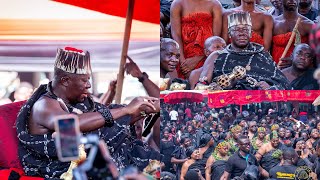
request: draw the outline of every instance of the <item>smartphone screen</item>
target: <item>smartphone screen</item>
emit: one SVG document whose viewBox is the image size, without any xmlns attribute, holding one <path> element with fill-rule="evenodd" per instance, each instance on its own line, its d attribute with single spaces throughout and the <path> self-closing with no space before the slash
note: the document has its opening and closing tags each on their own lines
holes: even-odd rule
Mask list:
<svg viewBox="0 0 320 180">
<path fill-rule="evenodd" d="M 58 116 L 56 120 L 56 130 L 57 134 L 56 139 L 56 146 L 59 159 L 59 160 L 64 162 L 78 159 L 79 155 L 79 147 L 80 141 L 79 143 L 80 138 L 79 137 L 80 133 L 79 128 L 79 124 L 77 116 L 73 115 L 67 115 L 63 116 Z"/>
</svg>

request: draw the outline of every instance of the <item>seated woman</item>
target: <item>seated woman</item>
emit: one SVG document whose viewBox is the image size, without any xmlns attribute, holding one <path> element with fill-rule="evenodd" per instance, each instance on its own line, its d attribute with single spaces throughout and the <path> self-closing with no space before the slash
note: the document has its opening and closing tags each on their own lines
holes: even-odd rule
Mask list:
<svg viewBox="0 0 320 180">
<path fill-rule="evenodd" d="M 202 168 L 205 168 L 200 166 L 199 167 L 198 162 L 202 158 L 200 154 L 199 149 L 194 146 L 191 146 L 186 149 L 186 154 L 189 159 L 190 157 L 190 159 L 183 163 L 181 171 L 180 180 L 184 180 L 185 178 L 185 176 L 189 169 L 190 171 L 191 169 L 199 171 L 201 167 Z"/>
<path fill-rule="evenodd" d="M 205 169 L 206 177 L 206 179 L 216 180 L 220 180 L 220 178 L 222 175 L 225 169 L 226 163 L 229 157 L 228 152 L 229 151 L 228 144 L 226 141 L 219 142 L 215 149 L 211 156 L 208 158 Z"/>
</svg>

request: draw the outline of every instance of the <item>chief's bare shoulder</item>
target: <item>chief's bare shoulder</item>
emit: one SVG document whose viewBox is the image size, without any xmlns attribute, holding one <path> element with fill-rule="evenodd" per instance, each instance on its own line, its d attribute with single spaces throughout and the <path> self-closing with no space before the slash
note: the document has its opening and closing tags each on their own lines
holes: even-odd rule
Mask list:
<svg viewBox="0 0 320 180">
<path fill-rule="evenodd" d="M 38 100 L 35 103 L 32 108 L 31 112 L 31 116 L 30 121 L 29 123 L 38 125 L 43 126 L 51 130 L 54 128 L 53 121 L 52 121 L 54 116 L 58 115 L 67 114 L 61 107 L 57 100 L 43 96 Z"/>
</svg>

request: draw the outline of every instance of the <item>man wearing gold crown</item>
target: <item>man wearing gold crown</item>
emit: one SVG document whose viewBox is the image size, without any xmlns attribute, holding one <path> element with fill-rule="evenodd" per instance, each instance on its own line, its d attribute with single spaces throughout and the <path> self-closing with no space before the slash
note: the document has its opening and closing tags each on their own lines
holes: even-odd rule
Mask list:
<svg viewBox="0 0 320 180">
<path fill-rule="evenodd" d="M 201 73 L 200 78 L 202 84 L 209 84 L 216 81 L 221 75 L 229 77 L 234 76 L 235 67 L 241 70 L 243 77 L 237 79 L 231 83 L 232 85 L 224 89 L 290 89 L 289 84 L 287 79 L 277 67 L 269 53 L 263 50 L 263 46 L 255 43 L 249 42 L 252 32 L 251 27 L 252 27 L 250 15 L 248 12 L 236 12 L 228 16 L 228 23 L 229 35 L 231 39 L 231 43 L 224 50 L 213 53 L 208 57 L 205 63 L 203 72 Z"/>
<path fill-rule="evenodd" d="M 60 162 L 57 157 L 54 138 L 52 136 L 54 129 L 54 116 L 73 113 L 78 115 L 80 124 L 80 131 L 86 133 L 92 133 L 96 134 L 107 143 L 114 162 L 115 162 L 119 169 L 123 168 L 130 164 L 130 159 L 136 158 L 141 160 L 152 159 L 156 159 L 157 154 L 153 149 L 143 148 L 139 148 L 133 144 L 128 135 L 129 124 L 134 123 L 134 119 L 141 119 L 141 110 L 150 113 L 159 111 L 159 105 L 156 98 L 146 97 L 138 97 L 132 100 L 127 106 L 115 105 L 106 106 L 93 101 L 88 90 L 91 86 L 90 81 L 91 72 L 90 56 L 89 52 L 69 47 L 62 49 L 58 49 L 54 66 L 54 79 L 46 85 L 41 85 L 34 93 L 21 109 L 17 118 L 17 130 L 19 142 L 19 156 L 26 175 L 31 176 L 38 176 L 48 178 L 59 178 L 62 173 L 66 172 L 71 162 Z M 146 150 L 139 154 L 141 149 Z M 133 150 L 134 153 L 130 154 Z"/>
</svg>

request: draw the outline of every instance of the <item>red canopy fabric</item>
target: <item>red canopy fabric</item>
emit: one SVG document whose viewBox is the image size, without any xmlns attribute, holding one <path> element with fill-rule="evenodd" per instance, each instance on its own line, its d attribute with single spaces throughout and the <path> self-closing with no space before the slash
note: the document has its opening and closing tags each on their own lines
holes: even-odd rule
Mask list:
<svg viewBox="0 0 320 180">
<path fill-rule="evenodd" d="M 171 104 L 175 104 L 183 102 L 202 102 L 203 100 L 203 96 L 202 94 L 197 92 L 180 91 L 178 92 L 172 92 L 164 96 L 164 102 L 167 103 Z"/>
<path fill-rule="evenodd" d="M 238 90 L 240 91 L 214 92 L 208 93 L 208 105 L 211 107 L 217 107 L 215 108 L 223 107 L 229 104 L 233 104 L 242 105 L 253 103 L 269 102 L 273 102 L 284 101 L 282 102 L 290 101 L 307 102 L 312 103 L 320 94 L 320 90 L 252 90 Z"/>
<path fill-rule="evenodd" d="M 115 16 L 123 17 L 125 18 L 126 16 L 129 0 L 75 0 L 53 0 L 57 2 L 58 2 L 72 5 L 99 12 Z M 133 19 L 141 21 L 148 22 L 156 24 L 159 24 L 160 20 L 160 0 L 135 0 Z"/>
</svg>

